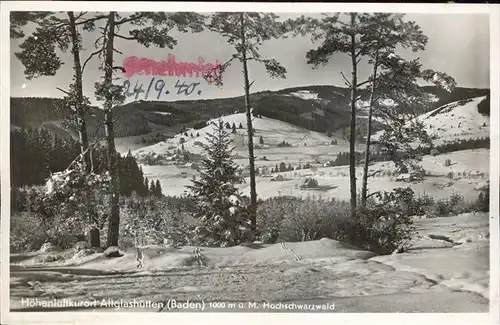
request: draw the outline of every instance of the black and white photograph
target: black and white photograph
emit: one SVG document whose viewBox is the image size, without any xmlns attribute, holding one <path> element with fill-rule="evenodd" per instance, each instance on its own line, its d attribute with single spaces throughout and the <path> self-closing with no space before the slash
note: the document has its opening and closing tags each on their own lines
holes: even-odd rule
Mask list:
<svg viewBox="0 0 500 325">
<path fill-rule="evenodd" d="M 233 314 L 309 314 L 418 313 L 478 314 L 478 323 L 498 321 L 498 105 L 498 37 L 498 5 L 475 5 L 468 11 L 461 5 L 398 6 L 393 12 L 390 5 L 346 7 L 335 5 L 295 4 L 290 12 L 285 4 L 241 4 L 240 10 L 217 3 L 193 3 L 189 6 L 148 3 L 31 3 L 29 7 L 5 1 L 2 5 L 2 91 L 2 157 L 2 282 L 4 295 L 1 309 L 15 322 L 37 321 L 35 315 L 44 314 L 46 322 L 56 321 L 59 313 L 91 317 L 98 314 L 171 313 L 217 314 L 221 321 Z"/>
</svg>

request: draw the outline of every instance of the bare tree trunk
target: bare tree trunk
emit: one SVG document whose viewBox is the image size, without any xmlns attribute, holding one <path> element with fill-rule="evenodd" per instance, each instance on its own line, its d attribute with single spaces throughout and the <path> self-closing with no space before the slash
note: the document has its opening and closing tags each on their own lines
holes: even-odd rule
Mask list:
<svg viewBox="0 0 500 325">
<path fill-rule="evenodd" d="M 72 51 L 74 64 L 75 78 L 75 89 L 78 103 L 76 108 L 77 120 L 77 129 L 82 157 L 83 166 L 85 171 L 89 173 L 91 166 L 90 153 L 88 149 L 89 145 L 85 117 L 85 111 L 83 105 L 84 98 L 83 93 L 83 82 L 80 55 L 80 42 L 76 27 L 76 22 L 74 13 L 70 11 L 67 13 L 70 21 L 69 27 L 70 27 L 72 43 Z M 91 247 L 100 247 L 100 235 L 98 227 L 92 226 L 88 235 L 89 236 L 88 240 Z M 97 218 L 97 214 L 95 210 L 89 202 L 88 207 L 89 218 L 91 223 L 95 222 Z"/>
<path fill-rule="evenodd" d="M 350 170 L 350 196 L 351 214 L 351 218 L 356 218 L 356 213 L 357 187 L 356 180 L 356 166 L 355 153 L 356 131 L 356 112 L 357 82 L 357 68 L 356 45 L 356 39 L 354 33 L 351 36 L 351 49 L 350 54 L 352 62 L 351 94 L 351 112 L 350 135 L 349 172 Z M 355 13 L 351 13 L 351 26 L 354 27 L 356 15 Z"/>
<path fill-rule="evenodd" d="M 115 148 L 113 127 L 114 125 L 112 107 L 112 98 L 110 94 L 108 94 L 104 103 L 105 119 L 105 133 L 107 144 L 107 150 L 108 166 L 111 178 L 110 183 L 110 192 L 111 196 L 109 201 L 110 207 L 108 222 L 108 227 L 107 246 L 118 246 L 120 216 L 119 201 L 119 178 L 117 160 L 117 153 Z M 110 12 L 108 20 L 108 25 L 105 64 L 105 74 L 104 81 L 106 85 L 112 85 L 113 67 L 114 60 L 113 58 L 114 44 L 115 12 Z"/>
<path fill-rule="evenodd" d="M 378 52 L 374 60 L 373 77 L 373 81 L 371 85 L 371 89 L 370 98 L 368 118 L 367 131 L 365 149 L 364 163 L 363 170 L 362 190 L 361 197 L 361 206 L 366 208 L 367 195 L 368 189 L 367 185 L 368 179 L 368 171 L 370 155 L 370 149 L 372 129 L 372 120 L 373 108 L 375 96 L 375 92 L 376 86 L 375 86 L 377 74 L 378 64 Z"/>
<path fill-rule="evenodd" d="M 245 98 L 245 105 L 247 121 L 248 145 L 249 158 L 250 174 L 250 195 L 251 199 L 250 206 L 250 211 L 251 229 L 255 234 L 256 228 L 256 221 L 257 199 L 256 187 L 255 172 L 253 137 L 252 115 L 250 101 L 250 86 L 249 82 L 247 62 L 246 51 L 246 41 L 244 23 L 244 15 L 242 12 L 241 17 L 242 48 L 243 46 L 242 58 L 244 78 Z"/>
<path fill-rule="evenodd" d="M 82 107 L 83 101 L 83 88 L 82 73 L 80 55 L 80 44 L 76 26 L 76 21 L 73 12 L 68 12 L 69 17 L 72 43 L 72 51 L 74 64 L 75 78 L 75 83 L 76 95 L 78 99 L 78 106 L 76 107 L 77 119 L 77 128 L 82 156 L 83 160 L 82 161 L 86 171 L 89 171 L 90 163 L 89 154 L 87 150 L 89 145 L 86 127 L 84 107 Z"/>
</svg>

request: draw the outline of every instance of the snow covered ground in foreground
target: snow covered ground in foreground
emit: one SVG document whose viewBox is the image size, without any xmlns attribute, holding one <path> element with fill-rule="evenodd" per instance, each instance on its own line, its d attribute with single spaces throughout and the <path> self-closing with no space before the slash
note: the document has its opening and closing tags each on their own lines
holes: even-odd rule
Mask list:
<svg viewBox="0 0 500 325">
<path fill-rule="evenodd" d="M 313 304 L 335 303 L 335 312 L 488 312 L 489 299 L 489 244 L 488 213 L 477 213 L 445 218 L 415 220 L 419 235 L 414 238 L 413 247 L 408 253 L 384 256 L 379 256 L 344 243 L 329 239 L 298 243 L 258 244 L 243 245 L 229 248 L 201 248 L 203 267 L 197 264 L 191 247 L 178 248 L 158 246 L 145 248 L 145 269 L 137 272 L 133 251 L 125 251 L 124 257 L 107 259 L 97 254 L 60 263 L 47 264 L 35 269 L 31 258 L 15 255 L 13 259 L 23 261 L 11 267 L 11 309 L 24 312 L 20 299 L 28 297 L 44 300 L 70 298 L 74 300 L 104 299 L 125 300 L 140 299 L 159 302 L 174 298 L 178 301 L 224 301 L 289 302 Z M 273 310 L 241 309 L 240 311 L 260 312 Z M 147 311 L 158 311 L 150 309 L 133 309 Z"/>
</svg>

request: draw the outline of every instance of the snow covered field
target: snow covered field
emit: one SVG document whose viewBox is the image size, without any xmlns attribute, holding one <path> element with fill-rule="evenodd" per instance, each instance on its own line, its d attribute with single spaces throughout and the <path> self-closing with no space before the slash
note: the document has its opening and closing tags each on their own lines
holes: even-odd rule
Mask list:
<svg viewBox="0 0 500 325">
<path fill-rule="evenodd" d="M 331 138 L 323 134 L 305 129 L 274 119 L 254 117 L 253 123 L 255 130 L 255 167 L 267 167 L 269 170 L 282 162 L 293 167 L 309 162 L 316 168 L 272 174 L 283 176 L 284 180 L 272 182 L 269 177 L 258 176 L 256 180 L 258 196 L 263 199 L 278 195 L 334 197 L 348 200 L 349 192 L 348 166 L 332 167 L 322 167 L 325 162 L 336 159 L 337 153 L 349 151 L 347 142 L 339 138 Z M 382 172 L 369 180 L 369 191 L 390 190 L 396 187 L 411 186 L 417 195 L 428 194 L 438 198 L 448 197 L 453 193 L 461 194 L 468 200 L 475 200 L 478 194 L 474 189 L 489 178 L 489 149 L 473 149 L 432 156 L 425 156 L 421 164 L 427 173 L 423 182 L 406 184 L 396 181 L 392 175 L 395 169 L 392 162 L 377 163 L 370 166 L 370 172 L 378 171 Z M 451 103 L 418 117 L 424 121 L 428 132 L 439 136 L 439 142 L 468 138 L 489 137 L 489 119 L 477 112 L 477 106 L 484 96 L 469 100 Z M 196 154 L 204 153 L 201 144 L 205 143 L 205 134 L 213 132 L 215 125 L 210 124 L 199 130 L 190 129 L 185 132 L 189 135 L 178 134 L 164 142 L 138 149 L 132 153 L 138 156 L 154 153 L 159 154 L 182 148 Z M 146 177 L 150 179 L 159 179 L 165 195 L 182 195 L 186 185 L 190 185 L 192 177 L 198 172 L 172 165 L 163 166 L 142 166 Z M 236 133 L 232 135 L 236 163 L 242 166 L 248 166 L 248 153 L 246 145 L 246 115 L 241 113 L 222 117 L 223 122 L 237 127 Z M 313 177 L 319 181 L 320 189 L 305 191 L 299 189 L 307 177 Z M 249 196 L 249 177 L 239 188 Z M 357 180 L 361 183 L 362 169 L 357 167 Z M 290 147 L 276 147 L 283 141 L 290 143 Z M 318 94 L 300 93 L 292 96 L 313 96 Z M 450 166 L 444 166 L 447 159 L 451 161 Z M 360 144 L 357 149 L 360 153 L 364 148 Z M 258 143 L 261 136 L 264 144 Z M 336 141 L 337 145 L 332 145 L 332 140 Z M 217 119 L 209 121 L 216 123 Z M 375 139 L 381 134 L 375 134 Z M 243 129 L 238 128 L 241 123 Z"/>
<path fill-rule="evenodd" d="M 312 242 L 244 245 L 227 248 L 202 248 L 203 267 L 197 264 L 191 247 L 178 248 L 158 246 L 145 248 L 145 269 L 138 272 L 135 266 L 135 256 L 131 250 L 118 258 L 106 259 L 100 254 L 41 265 L 32 264 L 36 256 L 12 255 L 12 261 L 18 261 L 11 268 L 11 307 L 13 311 L 27 311 L 31 309 L 21 303 L 22 298 L 37 298 L 41 301 L 66 298 L 75 301 L 84 301 L 108 299 L 130 301 L 134 299 L 161 303 L 173 298 L 180 301 L 260 302 L 261 309 L 249 308 L 247 303 L 243 309 L 209 310 L 204 311 L 222 311 L 271 312 L 280 310 L 263 309 L 263 302 L 283 302 L 299 304 L 335 304 L 335 309 L 325 312 L 488 312 L 489 299 L 489 245 L 488 214 L 478 213 L 453 217 L 416 220 L 418 235 L 414 237 L 413 248 L 408 253 L 384 256 L 361 250 L 347 244 L 326 238 Z M 128 311 L 160 311 L 152 308 L 135 308 Z M 82 307 L 66 311 L 89 311 L 89 308 Z M 32 308 L 31 311 L 47 311 L 42 308 Z M 109 305 L 104 311 L 114 311 Z"/>
<path fill-rule="evenodd" d="M 425 156 L 422 165 L 427 174 L 423 182 L 415 183 L 408 183 L 396 182 L 394 176 L 388 176 L 387 172 L 394 172 L 395 168 L 393 162 L 380 162 L 370 166 L 369 173 L 379 170 L 385 172 L 369 179 L 369 185 L 370 191 L 388 190 L 389 192 L 392 188 L 410 186 L 419 195 L 427 194 L 437 198 L 449 197 L 453 193 L 458 193 L 462 195 L 468 200 L 475 200 L 479 193 L 473 189 L 489 179 L 489 149 L 474 149 L 449 153 L 437 156 Z M 341 166 L 337 167 L 320 167 L 315 170 L 302 170 L 279 173 L 273 175 L 283 175 L 284 181 L 271 181 L 270 177 L 256 177 L 259 198 L 263 199 L 279 195 L 291 195 L 301 197 L 313 196 L 327 198 L 349 199 L 349 191 L 348 166 Z M 197 175 L 197 171 L 170 165 L 168 166 L 142 166 L 145 176 L 151 179 L 159 179 L 164 195 L 183 195 L 186 185 L 190 185 L 192 177 Z M 313 177 L 318 180 L 320 188 L 316 190 L 300 190 L 300 186 L 307 177 Z M 268 155 L 269 161 L 257 161 L 255 165 L 273 167 L 283 159 L 271 160 L 273 156 Z M 246 183 L 240 185 L 240 189 L 249 196 L 249 178 L 246 178 Z M 305 161 L 308 154 L 304 153 L 296 153 L 297 157 L 292 163 L 296 163 L 300 160 Z M 357 180 L 361 186 L 362 169 L 357 167 Z M 448 167 L 444 166 L 446 159 L 450 159 L 452 164 Z M 244 165 L 248 160 L 242 159 L 236 162 Z M 334 146 L 324 147 L 324 149 L 333 151 Z M 185 177 L 181 177 L 181 172 L 186 172 Z M 293 157 L 292 154 L 287 153 L 287 157 Z M 283 149 L 298 149 L 296 148 L 279 148 Z M 453 173 L 451 180 L 449 173 Z M 284 161 L 287 165 L 290 161 Z"/>
</svg>

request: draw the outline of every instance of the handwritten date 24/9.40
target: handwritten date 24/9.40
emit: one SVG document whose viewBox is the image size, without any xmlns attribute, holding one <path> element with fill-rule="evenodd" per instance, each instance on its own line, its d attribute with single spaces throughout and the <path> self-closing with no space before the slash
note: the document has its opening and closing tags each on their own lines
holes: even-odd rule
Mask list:
<svg viewBox="0 0 500 325">
<path fill-rule="evenodd" d="M 130 80 L 125 80 L 123 84 L 124 90 L 124 95 L 127 97 L 135 96 L 135 100 L 137 100 L 141 94 L 144 94 L 144 99 L 147 100 L 151 94 L 157 95 L 156 96 L 157 101 L 162 94 L 169 94 L 170 92 L 165 89 L 166 85 L 165 81 L 161 79 L 157 79 L 155 83 L 155 78 L 152 78 L 146 90 L 143 89 L 143 85 L 136 81 L 135 86 L 131 89 L 132 86 Z M 177 80 L 174 86 L 177 90 L 177 95 L 183 94 L 187 96 L 192 94 L 200 84 L 199 82 L 194 82 L 190 84 L 183 82 L 181 84 L 180 80 Z M 201 94 L 201 90 L 198 90 L 197 94 L 200 95 Z"/>
</svg>

